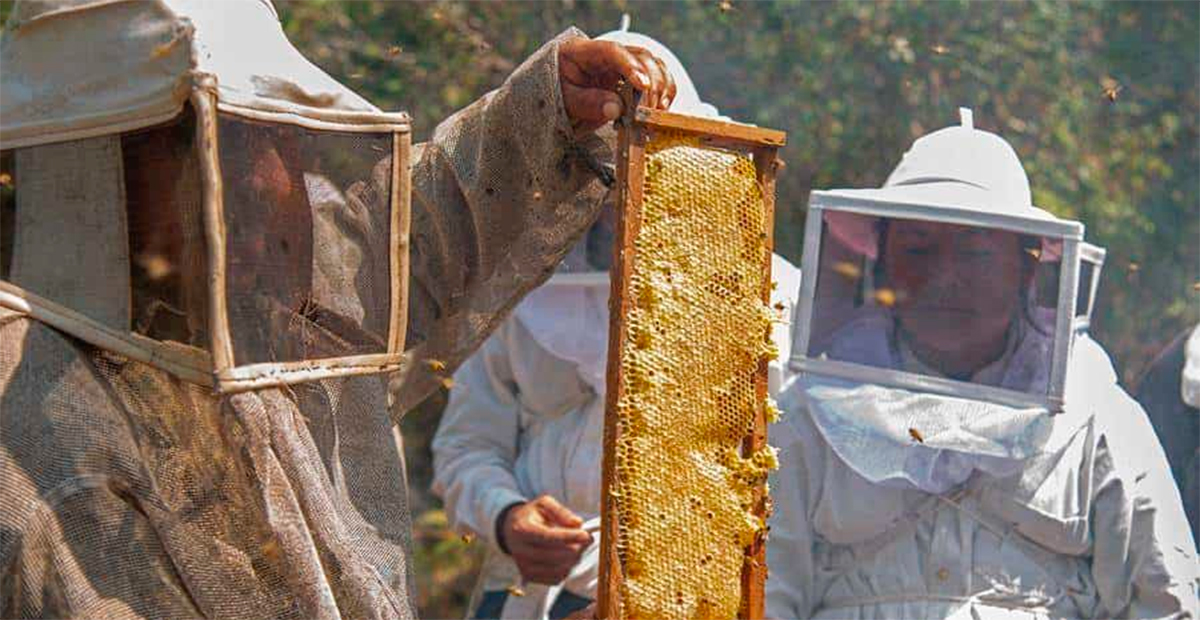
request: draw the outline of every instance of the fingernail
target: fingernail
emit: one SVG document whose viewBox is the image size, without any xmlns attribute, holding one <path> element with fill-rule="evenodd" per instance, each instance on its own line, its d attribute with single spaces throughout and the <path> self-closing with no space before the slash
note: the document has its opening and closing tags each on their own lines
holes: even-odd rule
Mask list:
<svg viewBox="0 0 1200 620">
<path fill-rule="evenodd" d="M 609 120 L 614 120 L 620 116 L 621 110 L 621 105 L 614 101 L 610 101 L 603 103 L 602 112 L 605 118 Z"/>
</svg>

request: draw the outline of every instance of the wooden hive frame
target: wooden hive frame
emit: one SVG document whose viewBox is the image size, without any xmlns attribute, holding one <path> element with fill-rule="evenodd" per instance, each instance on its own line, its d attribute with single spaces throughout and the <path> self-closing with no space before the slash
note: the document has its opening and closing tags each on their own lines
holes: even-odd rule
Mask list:
<svg viewBox="0 0 1200 620">
<path fill-rule="evenodd" d="M 623 93 L 626 113 L 616 123 L 618 131 L 617 174 L 617 205 L 619 216 L 611 274 L 610 317 L 602 473 L 601 542 L 596 617 L 606 620 L 622 618 L 620 589 L 623 577 L 617 549 L 617 514 L 611 486 L 616 473 L 617 405 L 623 395 L 620 363 L 626 348 L 624 320 L 630 308 L 629 279 L 636 256 L 634 241 L 639 234 L 645 175 L 645 147 L 658 131 L 680 132 L 699 138 L 701 145 L 747 154 L 752 158 L 763 196 L 766 226 L 762 301 L 769 305 L 771 293 L 770 254 L 773 250 L 773 223 L 776 172 L 783 166 L 777 152 L 786 142 L 786 132 L 714 119 L 686 115 L 637 106 L 637 93 L 626 87 Z M 765 537 L 760 536 L 746 551 L 742 574 L 742 597 L 739 616 L 751 620 L 761 619 L 764 615 L 765 555 Z M 762 360 L 756 376 L 757 407 L 753 431 L 743 439 L 742 454 L 747 456 L 767 446 L 766 414 L 768 361 Z M 754 513 L 765 520 L 770 511 L 764 481 L 755 492 Z"/>
</svg>

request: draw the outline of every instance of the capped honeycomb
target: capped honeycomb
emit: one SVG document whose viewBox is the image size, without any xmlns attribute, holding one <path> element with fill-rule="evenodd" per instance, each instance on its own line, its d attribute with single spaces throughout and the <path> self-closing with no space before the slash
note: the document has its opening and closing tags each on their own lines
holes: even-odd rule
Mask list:
<svg viewBox="0 0 1200 620">
<path fill-rule="evenodd" d="M 768 470 L 778 465 L 772 448 L 743 457 L 742 442 L 754 429 L 757 413 L 775 408 L 762 398 L 760 364 L 778 354 L 768 336 L 775 315 L 764 302 L 770 258 L 766 232 L 771 224 L 752 160 L 744 154 L 701 146 L 696 138 L 663 132 L 646 145 L 641 226 L 632 242 L 635 255 L 626 277 L 627 311 L 621 322 L 620 397 L 616 404 L 617 429 L 611 490 L 617 522 L 615 544 L 622 571 L 620 594 L 622 615 L 627 618 L 735 618 L 739 612 L 746 549 L 766 530 L 763 520 L 754 513 L 755 492 L 763 488 Z"/>
</svg>

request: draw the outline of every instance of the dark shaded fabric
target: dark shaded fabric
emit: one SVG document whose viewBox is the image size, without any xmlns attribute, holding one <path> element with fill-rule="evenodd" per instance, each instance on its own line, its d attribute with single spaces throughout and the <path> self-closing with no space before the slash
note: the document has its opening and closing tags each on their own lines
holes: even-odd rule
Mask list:
<svg viewBox="0 0 1200 620">
<path fill-rule="evenodd" d="M 548 613 L 549 620 L 561 620 L 572 614 L 585 608 L 594 601 L 589 598 L 580 596 L 566 590 L 561 590 Z M 510 595 L 507 591 L 485 591 L 482 596 L 473 616 L 476 620 L 498 620 L 501 616 L 503 608 Z"/>
<path fill-rule="evenodd" d="M 1159 354 L 1139 381 L 1134 396 L 1145 410 L 1162 445 L 1179 489 L 1194 539 L 1200 539 L 1200 411 L 1184 403 L 1181 396 L 1182 369 L 1185 363 L 1185 347 L 1191 328 L 1177 337 Z"/>
</svg>

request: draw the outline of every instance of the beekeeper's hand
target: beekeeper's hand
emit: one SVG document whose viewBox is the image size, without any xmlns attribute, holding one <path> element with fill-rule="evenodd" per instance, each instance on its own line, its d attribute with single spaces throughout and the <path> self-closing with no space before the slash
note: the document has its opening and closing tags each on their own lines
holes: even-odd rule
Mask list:
<svg viewBox="0 0 1200 620">
<path fill-rule="evenodd" d="M 619 84 L 623 79 L 642 92 L 641 105 L 665 110 L 676 95 L 676 85 L 664 63 L 644 48 L 622 45 L 614 42 L 575 38 L 561 44 L 558 53 L 560 83 L 565 110 L 578 132 L 589 132 L 621 116 L 623 105 L 616 91 Z"/>
<path fill-rule="evenodd" d="M 548 495 L 543 495 L 533 500 L 507 509 L 503 516 L 503 523 L 499 529 L 501 546 L 507 550 L 516 563 L 523 578 L 528 581 L 545 584 L 555 584 L 564 580 L 593 540 L 592 535 L 581 528 L 584 522 L 580 517 Z"/>
</svg>

